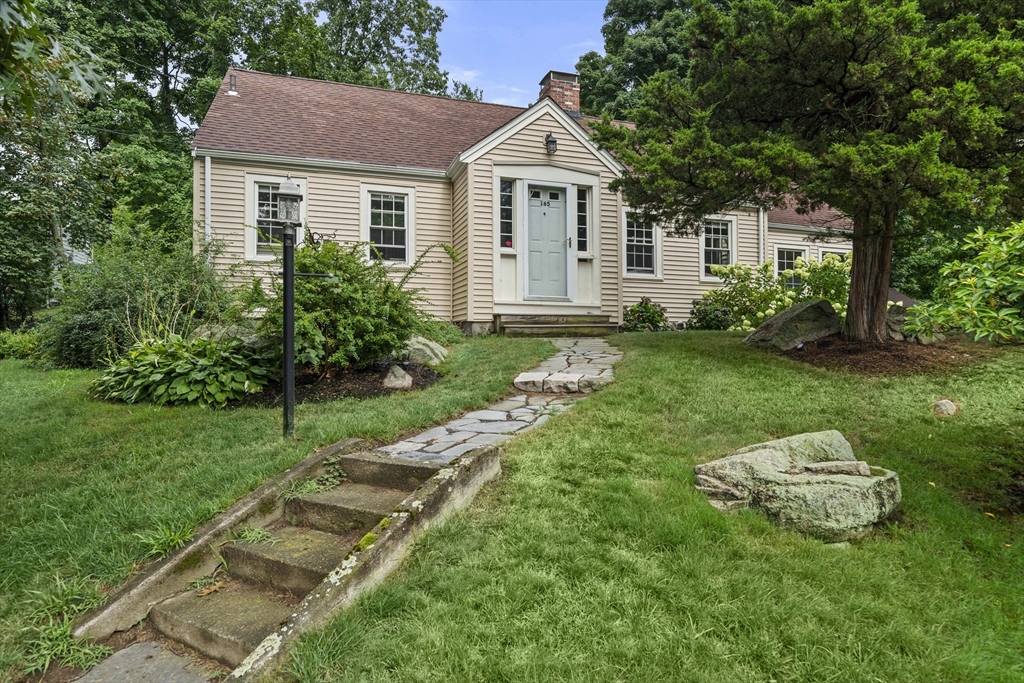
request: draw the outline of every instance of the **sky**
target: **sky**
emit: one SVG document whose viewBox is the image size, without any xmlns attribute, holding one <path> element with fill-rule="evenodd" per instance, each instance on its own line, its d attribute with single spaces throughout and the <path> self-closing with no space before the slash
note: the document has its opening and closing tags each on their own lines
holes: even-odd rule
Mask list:
<svg viewBox="0 0 1024 683">
<path fill-rule="evenodd" d="M 488 102 L 524 106 L 536 101 L 541 78 L 550 70 L 574 72 L 578 57 L 592 49 L 603 53 L 602 19 L 607 0 L 433 0 L 449 14 L 439 35 L 442 68 L 450 72 L 451 77 L 483 90 L 483 99 Z"/>
</svg>

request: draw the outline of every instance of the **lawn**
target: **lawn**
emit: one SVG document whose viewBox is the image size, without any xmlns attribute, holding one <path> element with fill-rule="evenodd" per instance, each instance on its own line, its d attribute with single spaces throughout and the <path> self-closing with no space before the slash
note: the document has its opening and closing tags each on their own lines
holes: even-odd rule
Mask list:
<svg viewBox="0 0 1024 683">
<path fill-rule="evenodd" d="M 306 636 L 291 658 L 290 672 L 302 681 L 484 682 L 605 681 L 783 682 L 1020 681 L 1024 679 L 1024 530 L 1008 485 L 1024 476 L 1024 349 L 1010 349 L 957 373 L 868 379 L 749 351 L 730 333 L 621 335 L 613 340 L 627 351 L 616 382 L 507 448 L 504 478 L 446 526 L 428 535 L 402 570 L 323 630 Z M 693 490 L 692 466 L 745 445 L 789 434 L 839 428 L 866 461 L 899 471 L 904 497 L 896 522 L 843 550 L 779 531 L 753 511 L 724 517 Z M 946 421 L 931 415 L 930 404 L 942 396 L 960 401 L 964 412 Z"/>
<path fill-rule="evenodd" d="M 98 373 L 85 371 L 43 371 L 15 361 L 0 361 L 0 617 L 0 681 L 12 672 L 32 633 L 24 631 L 36 608 L 86 603 L 97 585 L 113 589 L 142 565 L 149 550 L 191 530 L 267 479 L 310 454 L 315 448 L 350 436 L 388 442 L 409 429 L 426 427 L 507 395 L 513 376 L 554 352 L 548 341 L 477 338 L 455 347 L 443 379 L 426 390 L 362 401 L 347 400 L 297 407 L 297 443 L 282 440 L 280 409 L 217 410 L 103 403 L 87 398 L 87 385 Z"/>
</svg>

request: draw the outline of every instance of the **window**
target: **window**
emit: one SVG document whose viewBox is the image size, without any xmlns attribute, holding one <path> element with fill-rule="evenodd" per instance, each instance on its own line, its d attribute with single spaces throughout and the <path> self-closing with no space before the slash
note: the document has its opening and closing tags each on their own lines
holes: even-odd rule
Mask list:
<svg viewBox="0 0 1024 683">
<path fill-rule="evenodd" d="M 513 181 L 501 179 L 500 183 L 499 202 L 499 246 L 503 248 L 514 248 L 513 235 L 513 189 L 514 185 Z"/>
<path fill-rule="evenodd" d="M 272 254 L 275 248 L 280 248 L 283 240 L 283 224 L 278 218 L 278 191 L 279 185 L 275 183 L 257 183 L 256 226 L 256 251 L 260 254 Z"/>
<path fill-rule="evenodd" d="M 380 260 L 392 262 L 407 262 L 407 215 L 406 211 L 407 195 L 401 194 L 370 192 L 369 240 L 371 257 Z"/>
<path fill-rule="evenodd" d="M 589 251 L 588 230 L 588 189 L 584 188 L 577 188 L 577 251 L 581 253 L 585 253 Z"/>
<path fill-rule="evenodd" d="M 655 274 L 655 230 L 653 224 L 640 222 L 633 214 L 627 214 L 626 221 L 626 241 L 625 248 L 627 273 L 646 274 Z"/>
<path fill-rule="evenodd" d="M 731 223 L 727 221 L 706 221 L 703 236 L 703 259 L 704 276 L 716 277 L 712 271 L 711 266 L 716 265 L 725 266 L 732 263 L 731 242 L 730 232 L 731 228 Z"/>
<path fill-rule="evenodd" d="M 792 270 L 796 268 L 796 259 L 801 258 L 806 260 L 807 256 L 805 249 L 785 248 L 777 248 L 776 253 L 776 272 L 780 277 L 786 270 Z M 798 287 L 803 283 L 794 273 L 786 282 L 786 287 Z"/>
<path fill-rule="evenodd" d="M 535 190 L 530 190 L 530 198 L 533 199 L 541 199 L 541 191 L 539 190 L 533 189 Z"/>
<path fill-rule="evenodd" d="M 820 256 L 820 260 L 824 261 L 826 256 L 833 255 L 837 257 L 841 260 L 844 260 L 846 257 L 848 252 L 842 251 L 826 251 L 822 250 Z"/>
<path fill-rule="evenodd" d="M 560 199 L 560 193 L 558 192 L 553 191 L 549 192 L 549 200 L 555 201 L 559 201 Z"/>
</svg>

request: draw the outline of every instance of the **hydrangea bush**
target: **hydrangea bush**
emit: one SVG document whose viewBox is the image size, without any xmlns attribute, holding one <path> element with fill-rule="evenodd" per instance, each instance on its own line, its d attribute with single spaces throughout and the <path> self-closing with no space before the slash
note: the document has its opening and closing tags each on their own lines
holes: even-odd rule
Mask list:
<svg viewBox="0 0 1024 683">
<path fill-rule="evenodd" d="M 726 308 L 732 324 L 727 328 L 734 331 L 752 331 L 765 320 L 801 301 L 822 298 L 830 302 L 841 317 L 845 318 L 850 278 L 851 258 L 828 253 L 821 262 L 798 258 L 794 269 L 776 275 L 774 261 L 767 261 L 758 267 L 738 263 L 727 266 L 712 266 L 712 272 L 722 280 L 723 286 L 705 293 L 701 307 L 709 307 L 720 312 Z M 702 326 L 702 320 L 691 320 L 690 329 L 712 329 Z M 798 279 L 795 285 L 791 282 L 794 277 Z"/>
<path fill-rule="evenodd" d="M 627 332 L 646 331 L 665 331 L 673 329 L 669 323 L 667 310 L 661 305 L 652 301 L 649 297 L 642 297 L 639 302 L 624 309 L 622 330 Z"/>
</svg>

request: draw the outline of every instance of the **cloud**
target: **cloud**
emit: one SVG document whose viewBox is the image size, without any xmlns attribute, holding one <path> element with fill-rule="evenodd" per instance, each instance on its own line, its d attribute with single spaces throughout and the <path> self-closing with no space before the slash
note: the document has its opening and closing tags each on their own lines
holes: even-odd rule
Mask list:
<svg viewBox="0 0 1024 683">
<path fill-rule="evenodd" d="M 453 80 L 460 81 L 471 85 L 483 72 L 476 70 L 464 69 L 460 67 L 447 65 L 442 67 L 445 70 L 449 72 L 450 76 Z"/>
</svg>

